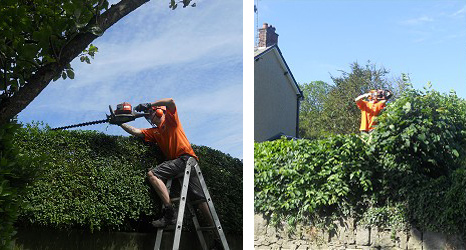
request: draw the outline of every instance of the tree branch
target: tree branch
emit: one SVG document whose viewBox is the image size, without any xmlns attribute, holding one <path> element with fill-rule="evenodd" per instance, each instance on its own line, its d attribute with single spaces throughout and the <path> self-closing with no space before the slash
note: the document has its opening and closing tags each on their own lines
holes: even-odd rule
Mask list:
<svg viewBox="0 0 466 250">
<path fill-rule="evenodd" d="M 84 50 L 88 47 L 90 43 L 98 37 L 90 32 L 85 32 L 72 37 L 70 41 L 66 43 L 58 62 L 51 63 L 41 66 L 29 79 L 25 79 L 27 84 L 11 97 L 2 101 L 0 108 L 0 124 L 7 123 L 31 103 L 51 81 L 56 75 L 61 73 L 68 64 Z M 95 17 L 89 21 L 87 27 L 89 31 L 91 27 L 96 25 L 104 32 L 114 24 L 133 11 L 150 0 L 123 0 L 115 5 L 113 5 L 106 11 L 99 16 L 98 21 Z"/>
</svg>

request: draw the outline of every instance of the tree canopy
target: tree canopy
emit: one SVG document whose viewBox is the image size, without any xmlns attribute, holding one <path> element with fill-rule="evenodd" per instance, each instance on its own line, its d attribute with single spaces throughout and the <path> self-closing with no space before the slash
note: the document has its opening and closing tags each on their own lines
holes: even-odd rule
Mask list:
<svg viewBox="0 0 466 250">
<path fill-rule="evenodd" d="M 314 82 L 306 83 L 302 84 L 300 87 L 303 92 L 304 98 L 300 105 L 300 124 L 299 133 L 302 137 L 313 138 L 317 138 L 324 134 L 326 130 L 325 122 L 322 120 L 325 116 L 325 106 L 328 100 L 328 96 L 332 88 L 332 86 L 322 81 L 312 81 Z"/>
<path fill-rule="evenodd" d="M 0 23 L 0 124 L 7 123 L 26 107 L 52 80 L 56 80 L 60 78 L 74 78 L 74 73 L 70 63 L 75 58 L 79 56 L 82 62 L 90 63 L 89 56 L 93 57 L 97 50 L 91 43 L 111 26 L 149 0 L 122 0 L 110 6 L 108 0 L 68 0 L 64 1 L 52 0 L 5 0 L 0 2 L 0 15 L 2 19 Z M 174 9 L 178 7 L 178 1 L 170 0 L 169 8 Z M 179 2 L 185 7 L 190 6 L 191 0 L 183 0 Z"/>
</svg>

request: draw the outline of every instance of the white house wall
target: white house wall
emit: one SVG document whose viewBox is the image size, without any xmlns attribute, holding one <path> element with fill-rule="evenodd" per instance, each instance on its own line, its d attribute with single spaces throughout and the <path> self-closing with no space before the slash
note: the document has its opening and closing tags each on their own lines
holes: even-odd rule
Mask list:
<svg viewBox="0 0 466 250">
<path fill-rule="evenodd" d="M 264 141 L 279 133 L 283 133 L 292 136 L 296 136 L 297 108 L 297 96 L 294 84 L 290 82 L 289 77 L 285 76 L 287 69 L 283 67 L 278 58 L 276 51 L 271 51 L 261 56 L 259 60 L 255 61 L 254 68 L 254 137 L 255 141 Z"/>
</svg>

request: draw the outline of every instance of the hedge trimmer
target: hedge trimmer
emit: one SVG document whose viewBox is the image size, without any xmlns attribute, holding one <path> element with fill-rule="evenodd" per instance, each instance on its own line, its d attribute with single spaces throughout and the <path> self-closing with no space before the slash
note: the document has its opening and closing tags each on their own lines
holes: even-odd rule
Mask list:
<svg viewBox="0 0 466 250">
<path fill-rule="evenodd" d="M 118 125 L 135 120 L 135 119 L 149 115 L 149 113 L 138 113 L 134 112 L 130 103 L 124 102 L 117 105 L 115 112 L 109 104 L 110 115 L 107 115 L 106 119 L 88 122 L 72 125 L 61 127 L 50 129 L 53 130 L 60 130 L 72 128 L 97 124 L 104 123 L 116 124 Z"/>
</svg>

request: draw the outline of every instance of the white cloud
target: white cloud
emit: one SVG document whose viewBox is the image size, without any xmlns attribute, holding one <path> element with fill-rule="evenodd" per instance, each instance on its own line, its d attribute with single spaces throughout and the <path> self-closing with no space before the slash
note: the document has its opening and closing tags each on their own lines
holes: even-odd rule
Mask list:
<svg viewBox="0 0 466 250">
<path fill-rule="evenodd" d="M 421 17 L 415 18 L 402 21 L 400 23 L 404 25 L 419 25 L 430 22 L 432 22 L 435 20 L 432 18 L 427 16 L 423 16 Z"/>
<path fill-rule="evenodd" d="M 461 16 L 459 17 L 465 16 L 466 10 L 466 4 L 465 6 L 456 12 L 451 15 L 455 17 Z"/>
<path fill-rule="evenodd" d="M 201 5 L 202 13 L 198 13 L 198 7 L 171 11 L 166 6 L 154 9 L 152 5 L 141 7 L 139 12 L 129 14 L 134 18 L 126 20 L 126 25 L 121 27 L 122 31 L 112 30 L 107 39 L 95 41 L 99 49 L 92 67 L 80 63 L 76 60 L 72 63 L 76 71 L 85 70 L 87 74 L 77 74 L 81 81 L 74 83 L 68 87 L 74 88 L 92 84 L 97 81 L 104 81 L 109 82 L 119 78 L 123 75 L 134 74 L 146 70 L 184 63 L 188 63 L 200 60 L 208 60 L 212 58 L 235 56 L 242 48 L 242 30 L 237 25 L 232 25 L 230 18 L 219 18 L 216 7 L 222 6 L 217 3 L 210 3 L 205 6 Z M 171 15 L 164 19 L 154 15 L 154 11 L 162 16 Z M 207 18 L 218 19 L 216 22 Z M 237 16 L 234 20 L 240 20 Z"/>
</svg>

